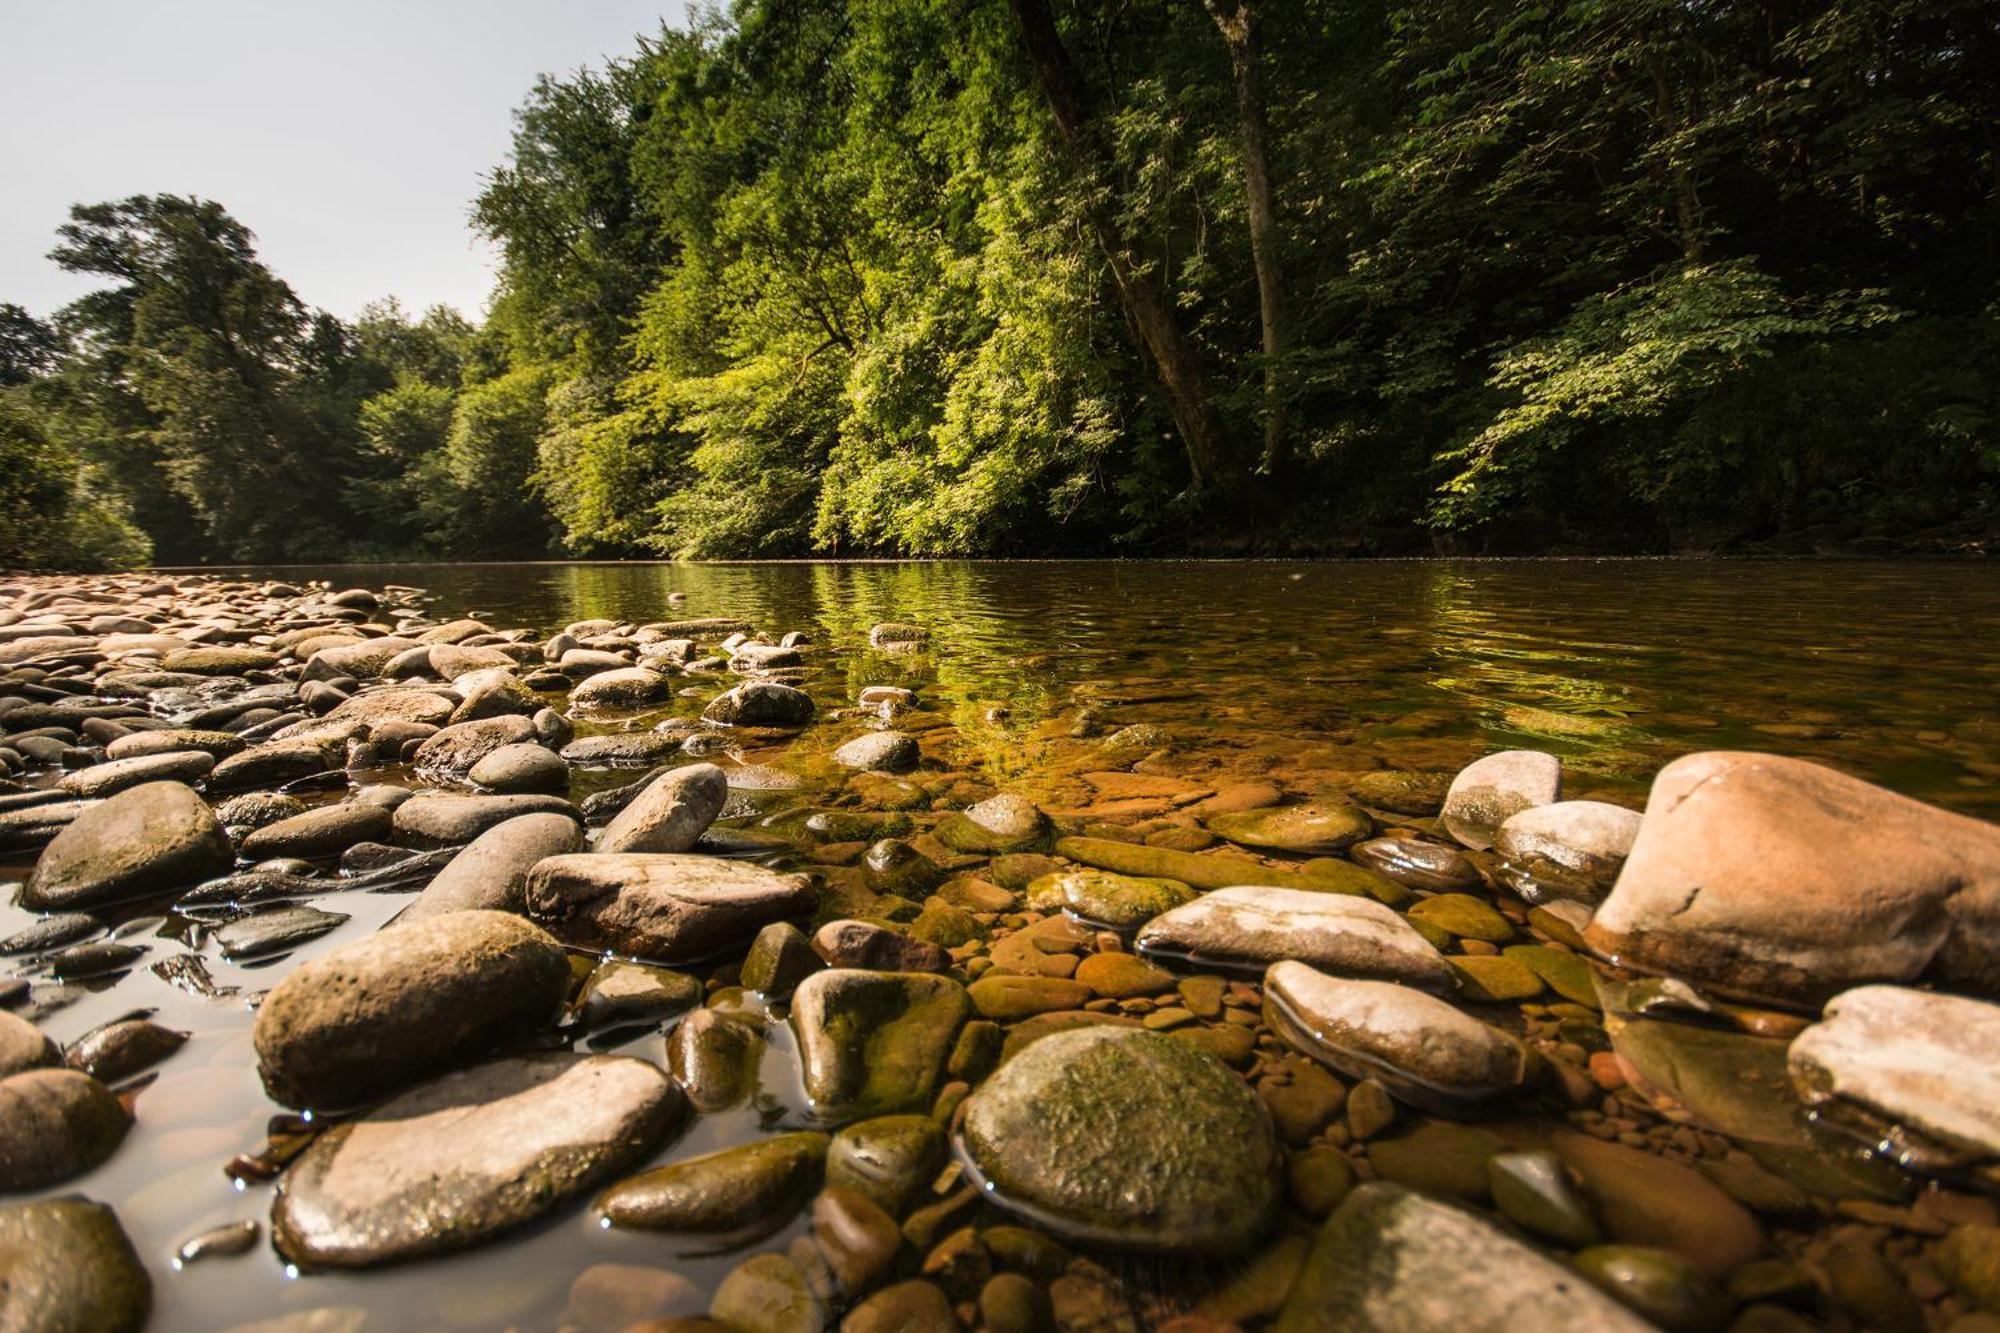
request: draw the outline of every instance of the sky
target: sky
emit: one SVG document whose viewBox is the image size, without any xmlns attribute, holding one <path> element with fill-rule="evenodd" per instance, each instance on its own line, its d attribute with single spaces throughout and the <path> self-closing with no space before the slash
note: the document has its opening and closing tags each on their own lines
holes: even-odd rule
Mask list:
<svg viewBox="0 0 2000 1333">
<path fill-rule="evenodd" d="M 255 233 L 261 258 L 308 303 L 348 319 L 370 301 L 394 294 L 414 313 L 441 302 L 479 318 L 491 289 L 496 255 L 468 228 L 469 209 L 486 173 L 506 159 L 513 114 L 539 73 L 562 73 L 629 53 L 667 17 L 684 22 L 684 0 L 0 0 L 0 298 L 44 316 L 90 288 L 91 279 L 61 272 L 45 258 L 70 205 L 149 193 L 193 194 L 217 200 Z"/>
</svg>

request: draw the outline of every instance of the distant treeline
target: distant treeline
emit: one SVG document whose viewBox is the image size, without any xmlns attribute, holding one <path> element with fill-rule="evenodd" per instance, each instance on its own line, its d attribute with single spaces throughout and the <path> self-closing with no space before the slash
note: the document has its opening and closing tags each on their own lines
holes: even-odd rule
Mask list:
<svg viewBox="0 0 2000 1333">
<path fill-rule="evenodd" d="M 513 151 L 474 204 L 474 224 L 505 256 L 486 323 L 384 303 L 351 324 L 305 308 L 219 204 L 165 195 L 77 207 L 51 258 L 105 284 L 44 324 L 9 306 L 0 318 L 0 565 L 444 556 L 1509 551 L 1975 547 L 1994 538 L 2000 500 L 2000 16 L 1991 0 L 1424 0 L 741 0 L 598 71 L 542 80 L 519 111 Z"/>
</svg>

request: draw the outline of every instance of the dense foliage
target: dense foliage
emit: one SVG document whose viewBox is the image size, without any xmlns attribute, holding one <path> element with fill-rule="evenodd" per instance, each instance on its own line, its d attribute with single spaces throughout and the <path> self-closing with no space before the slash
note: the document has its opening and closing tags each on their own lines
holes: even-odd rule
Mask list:
<svg viewBox="0 0 2000 1333">
<path fill-rule="evenodd" d="M 1565 3 L 1210 0 L 741 0 L 602 69 L 542 80 L 519 112 L 513 152 L 475 203 L 474 224 L 502 248 L 502 283 L 484 325 L 382 305 L 350 326 L 303 308 L 216 204 L 162 196 L 78 208 L 53 258 L 108 284 L 44 326 L 0 310 L 0 449 L 34 461 L 8 470 L 1 562 L 130 559 L 137 526 L 162 560 L 573 553 L 701 556 L 1307 550 L 1965 549 L 1993 539 L 2000 491 L 2000 10 L 1979 0 L 1569 0 Z"/>
</svg>

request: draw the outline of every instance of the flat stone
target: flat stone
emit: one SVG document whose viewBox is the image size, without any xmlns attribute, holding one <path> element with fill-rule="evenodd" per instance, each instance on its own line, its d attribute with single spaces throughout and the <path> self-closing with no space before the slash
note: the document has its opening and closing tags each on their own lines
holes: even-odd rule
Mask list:
<svg viewBox="0 0 2000 1333">
<path fill-rule="evenodd" d="M 1358 843 L 1349 849 L 1349 854 L 1357 863 L 1406 887 L 1427 892 L 1451 892 L 1477 888 L 1481 882 L 1477 869 L 1458 851 L 1440 844 L 1405 838 L 1383 837 Z"/>
<path fill-rule="evenodd" d="M 1276 961 L 1296 960 L 1335 974 L 1393 980 L 1430 989 L 1447 989 L 1453 984 L 1450 970 L 1439 952 L 1395 912 L 1372 899 L 1257 886 L 1219 889 L 1150 921 L 1137 935 L 1137 947 L 1143 952 L 1212 965 L 1261 968 Z"/>
<path fill-rule="evenodd" d="M 1408 920 L 1422 923 L 1455 938 L 1477 940 L 1497 944 L 1513 939 L 1514 930 L 1507 920 L 1484 898 L 1462 893 L 1435 895 L 1418 903 L 1407 912 Z"/>
<path fill-rule="evenodd" d="M 1342 1333 L 1394 1329 L 1402 1333 L 1543 1333 L 1551 1329 L 1589 1329 L 1597 1333 L 1650 1333 L 1651 1325 L 1559 1263 L 1479 1216 L 1396 1185 L 1377 1182 L 1356 1187 L 1322 1225 L 1306 1263 L 1274 1326 L 1276 1333 Z"/>
<path fill-rule="evenodd" d="M 1403 893 L 1397 885 L 1351 862 L 1324 857 L 1294 868 L 1277 868 L 1234 854 L 1198 854 L 1104 838 L 1075 836 L 1060 839 L 1055 848 L 1060 854 L 1086 865 L 1138 877 L 1171 879 L 1204 891 L 1245 886 L 1263 886 L 1335 894 Z"/>
<path fill-rule="evenodd" d="M 1241 1254 L 1262 1236 L 1275 1213 L 1279 1196 L 1279 1150 L 1264 1109 L 1241 1078 L 1216 1058 L 1168 1036 L 1115 1027 L 1092 1027 L 1046 1037 L 1023 1050 L 983 1083 L 966 1104 L 961 1151 L 988 1185 L 988 1199 L 1068 1238 L 1144 1253 Z"/>
<path fill-rule="evenodd" d="M 568 765 L 554 752 L 537 742 L 524 741 L 501 746 L 482 757 L 468 772 L 469 782 L 482 789 L 505 793 L 543 793 L 563 795 L 569 791 L 570 777 Z"/>
<path fill-rule="evenodd" d="M 131 733 L 112 740 L 106 747 L 106 758 L 116 761 L 138 756 L 198 750 L 207 753 L 219 761 L 242 751 L 248 744 L 242 737 L 227 731 L 181 728 L 165 728 Z"/>
<path fill-rule="evenodd" d="M 1120 999 L 1156 995 L 1174 988 L 1175 978 L 1172 974 L 1133 954 L 1119 953 L 1096 953 L 1082 960 L 1073 976 L 1098 997 Z"/>
<path fill-rule="evenodd" d="M 1029 883 L 1026 903 L 1033 910 L 1062 910 L 1083 921 L 1124 930 L 1136 929 L 1160 914 L 1194 901 L 1194 892 L 1178 881 L 1136 877 L 1089 869 L 1064 870 Z"/>
<path fill-rule="evenodd" d="M 192 783 L 205 778 L 217 763 L 214 756 L 198 749 L 140 755 L 95 765 L 66 774 L 58 783 L 59 789 L 82 799 L 101 799 L 146 782 L 165 781 Z"/>
<path fill-rule="evenodd" d="M 302 676 L 303 680 L 327 680 L 345 676 L 360 679 L 378 678 L 393 659 L 418 646 L 413 640 L 390 636 L 348 643 L 336 643 L 313 652 L 306 662 Z"/>
<path fill-rule="evenodd" d="M 928 973 L 885 973 L 831 968 L 806 978 L 794 992 L 789 1020 L 796 1036 L 806 1095 L 815 1117 L 836 1123 L 928 1105 L 937 1088 L 946 1058 L 971 1008 L 966 992 L 957 982 Z"/>
<path fill-rule="evenodd" d="M 21 1333 L 140 1333 L 152 1306 L 152 1284 L 129 1238 L 108 1206 L 72 1197 L 0 1205 L 0 1327 Z"/>
<path fill-rule="evenodd" d="M 331 1110 L 360 1104 L 534 1032 L 552 1022 L 568 992 L 571 976 L 565 953 L 545 933 L 514 915 L 470 910 L 397 924 L 301 965 L 275 986 L 258 1010 L 253 1039 L 265 1088 L 280 1104 Z"/>
<path fill-rule="evenodd" d="M 704 995 L 701 980 L 685 973 L 611 958 L 598 964 L 591 972 L 574 1007 L 578 1017 L 586 1026 L 597 1027 L 615 1023 L 658 1023 L 697 1007 Z"/>
<path fill-rule="evenodd" d="M 643 707 L 670 699 L 673 689 L 672 677 L 645 667 L 628 666 L 611 670 L 601 671 L 587 677 L 570 692 L 569 699 L 573 707 L 614 709 Z"/>
<path fill-rule="evenodd" d="M 807 916 L 817 904 L 818 893 L 807 877 L 777 873 L 745 862 L 680 853 L 598 853 L 558 855 L 541 861 L 530 874 L 526 894 L 528 911 L 570 943 L 670 964 L 701 960 L 748 943 L 767 923 Z"/>
<path fill-rule="evenodd" d="M 525 794 L 469 796 L 422 794 L 400 803 L 392 814 L 392 825 L 397 841 L 407 846 L 430 849 L 472 842 L 490 829 L 519 817 L 539 813 L 563 814 L 580 826 L 582 821 L 574 806 L 564 799 L 549 795 Z"/>
<path fill-rule="evenodd" d="M 1399 814 L 1421 817 L 1435 816 L 1440 812 L 1449 790 L 1454 774 L 1443 772 L 1377 770 L 1352 776 L 1346 780 L 1347 793 L 1356 801 L 1368 807 Z"/>
<path fill-rule="evenodd" d="M 353 696 L 336 706 L 326 717 L 328 722 L 357 721 L 366 723 L 373 727 L 395 722 L 411 723 L 423 726 L 442 727 L 451 718 L 455 706 L 450 699 L 432 689 L 409 688 L 370 689 Z"/>
<path fill-rule="evenodd" d="M 215 937 L 225 958 L 235 960 L 262 958 L 284 952 L 328 933 L 349 919 L 347 914 L 327 911 L 308 905 L 291 905 L 252 914 L 229 923 L 218 930 Z"/>
<path fill-rule="evenodd" d="M 1368 837 L 1374 830 L 1374 820 L 1358 807 L 1338 800 L 1318 800 L 1298 805 L 1269 807 L 1250 811 L 1212 815 L 1205 823 L 1209 831 L 1239 845 L 1312 855 L 1333 855 Z"/>
<path fill-rule="evenodd" d="M 1675 760 L 1654 781 L 1643 824 L 1616 885 L 1585 933 L 1592 948 L 1608 957 L 1715 986 L 1799 1001 L 1820 1000 L 1863 983 L 1927 980 L 1984 994 L 2000 993 L 2000 827 L 1928 806 L 1804 760 L 1757 754 L 1712 751 Z"/>
<path fill-rule="evenodd" d="M 301 814 L 266 825 L 244 836 L 240 851 L 247 860 L 259 861 L 276 857 L 293 857 L 309 860 L 334 858 L 356 843 L 385 841 L 392 833 L 392 812 L 379 806 L 357 802 L 345 802 L 315 807 Z"/>
<path fill-rule="evenodd" d="M 423 741 L 412 756 L 412 764 L 419 772 L 449 775 L 467 775 L 483 760 L 503 747 L 534 742 L 536 735 L 532 722 L 526 717 L 511 714 L 456 723 L 445 727 Z"/>
<path fill-rule="evenodd" d="M 1078 980 L 1033 976 L 988 975 L 972 983 L 967 989 L 974 1008 L 981 1016 L 1005 1022 L 1026 1018 L 1045 1012 L 1080 1009 L 1093 995 L 1092 988 Z"/>
<path fill-rule="evenodd" d="M 864 771 L 905 772 L 916 767 L 920 756 L 919 746 L 915 738 L 901 731 L 878 731 L 864 734 L 843 744 L 833 751 L 833 760 L 845 767 Z"/>
<path fill-rule="evenodd" d="M 2000 1159 L 2000 1005 L 1961 997 L 1890 986 L 1866 986 L 1843 993 L 1827 1004 L 1821 1020 L 1792 1041 L 1787 1058 L 1790 1076 L 1806 1104 L 1837 1112 L 1858 1113 L 1861 1124 L 1880 1127 L 1869 1141 L 1886 1143 L 1897 1156 L 1907 1153 L 1932 1168 Z"/>
<path fill-rule="evenodd" d="M 190 788 L 178 782 L 155 782 L 128 789 L 80 812 L 44 849 L 20 894 L 20 904 L 32 910 L 63 910 L 89 907 L 178 887 L 230 871 L 235 859 L 227 836 L 206 803 Z"/>
<path fill-rule="evenodd" d="M 1493 848 L 1506 867 L 1505 881 L 1531 903 L 1567 897 L 1595 904 L 1609 892 L 1629 854 L 1643 821 L 1638 812 L 1599 801 L 1571 800 L 1533 807 L 1515 814 L 1500 826 Z"/>
<path fill-rule="evenodd" d="M 529 813 L 494 824 L 453 857 L 400 916 L 399 921 L 410 921 L 454 911 L 485 909 L 520 913 L 526 910 L 526 887 L 530 871 L 543 859 L 581 850 L 584 844 L 582 826 L 570 816 L 554 813 Z"/>
<path fill-rule="evenodd" d="M 722 769 L 713 764 L 703 763 L 674 769 L 654 779 L 611 821 L 599 838 L 594 849 L 600 853 L 682 853 L 692 849 L 728 801 L 728 781 Z"/>
<path fill-rule="evenodd" d="M 665 1074 L 647 1061 L 627 1057 L 552 1053 L 491 1062 L 442 1077 L 400 1096 L 366 1117 L 328 1129 L 285 1171 L 272 1212 L 273 1242 L 286 1259 L 307 1268 L 362 1268 L 474 1246 L 540 1216 L 658 1149 L 684 1116 L 684 1102 Z"/>
<path fill-rule="evenodd" d="M 1561 762 L 1552 755 L 1540 751 L 1512 750 L 1485 756 L 1460 771 L 1452 782 L 1440 816 L 1446 830 L 1461 843 L 1478 851 L 1491 847 L 1501 825 L 1519 811 L 1554 802 L 1561 797 Z"/>
<path fill-rule="evenodd" d="M 168 1028 L 142 1017 L 127 1016 L 100 1025 L 73 1042 L 63 1060 L 68 1066 L 108 1084 L 121 1081 L 154 1066 L 177 1052 L 190 1037 L 188 1032 Z"/>
<path fill-rule="evenodd" d="M 121 1144 L 132 1121 L 123 1106 L 97 1079 L 68 1068 L 31 1068 L 0 1080 L 0 1179 L 0 1193 L 43 1189 L 95 1168 L 109 1158 Z"/>
<path fill-rule="evenodd" d="M 221 646 L 199 646 L 168 653 L 161 661 L 161 668 L 166 671 L 207 676 L 236 676 L 255 671 L 268 671 L 279 665 L 276 654 L 257 649 Z"/>
<path fill-rule="evenodd" d="M 699 1235 L 741 1243 L 769 1233 L 795 1216 L 819 1189 L 829 1140 L 822 1132 L 783 1133 L 648 1170 L 615 1183 L 599 1196 L 593 1210 L 614 1227 Z"/>
<path fill-rule="evenodd" d="M 1287 1043 L 1355 1079 L 1374 1078 L 1400 1098 L 1422 1108 L 1446 1113 L 1517 1090 L 1528 1070 L 1528 1050 L 1516 1039 L 1435 997 L 1394 983 L 1333 978 L 1294 961 L 1272 964 L 1264 978 L 1266 1023 Z"/>
<path fill-rule="evenodd" d="M 561 758 L 568 763 L 593 768 L 648 767 L 679 753 L 685 735 L 652 731 L 636 731 L 593 735 L 576 738 L 562 747 Z"/>
</svg>

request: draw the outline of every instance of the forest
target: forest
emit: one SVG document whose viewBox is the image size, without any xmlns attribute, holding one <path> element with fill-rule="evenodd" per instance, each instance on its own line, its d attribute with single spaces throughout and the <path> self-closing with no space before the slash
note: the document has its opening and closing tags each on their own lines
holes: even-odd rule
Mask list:
<svg viewBox="0 0 2000 1333">
<path fill-rule="evenodd" d="M 0 567 L 484 558 L 1979 551 L 2000 537 L 2000 6 L 1965 0 L 740 0 L 644 38 L 605 68 L 543 78 L 518 107 L 511 156 L 491 169 L 468 218 L 503 256 L 497 291 L 481 318 L 381 301 L 350 322 L 305 306 L 220 201 L 163 194 L 77 204 L 49 259 L 100 284 L 47 319 L 0 305 Z"/>
</svg>

